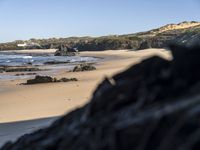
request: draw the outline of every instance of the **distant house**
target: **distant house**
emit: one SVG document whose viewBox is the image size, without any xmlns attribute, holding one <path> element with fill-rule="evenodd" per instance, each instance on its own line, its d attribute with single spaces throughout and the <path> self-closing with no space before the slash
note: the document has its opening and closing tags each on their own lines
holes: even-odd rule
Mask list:
<svg viewBox="0 0 200 150">
<path fill-rule="evenodd" d="M 41 47 L 39 44 L 31 42 L 28 43 L 18 44 L 16 45 L 19 47 L 35 47 L 33 46 L 37 47 Z"/>
</svg>

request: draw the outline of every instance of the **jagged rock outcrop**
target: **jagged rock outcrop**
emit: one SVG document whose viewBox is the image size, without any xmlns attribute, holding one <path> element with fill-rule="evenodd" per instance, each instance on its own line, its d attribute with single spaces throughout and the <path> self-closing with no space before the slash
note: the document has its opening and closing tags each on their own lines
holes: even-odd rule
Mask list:
<svg viewBox="0 0 200 150">
<path fill-rule="evenodd" d="M 111 50 L 129 49 L 138 49 L 138 48 L 140 44 L 141 39 L 136 36 L 130 37 L 132 38 L 126 37 L 117 37 L 113 36 L 109 37 L 109 36 L 107 37 L 101 37 L 94 39 L 93 39 L 88 42 L 81 42 L 76 44 L 76 47 L 81 51 L 94 51 Z"/>
<path fill-rule="evenodd" d="M 78 53 L 75 51 L 76 50 L 65 45 L 60 45 L 58 50 L 56 51 L 54 55 L 57 56 L 74 56 Z"/>
<path fill-rule="evenodd" d="M 58 120 L 49 127 L 24 136 L 20 138 L 14 143 L 7 143 L 1 150 L 19 150 L 23 149 L 32 150 L 48 150 L 52 149 L 63 150 L 126 150 L 134 149 L 139 150 L 196 150 L 200 149 L 200 134 L 199 130 L 200 126 L 199 118 L 200 114 L 200 73 L 199 69 L 200 63 L 200 47 L 187 48 L 183 47 L 171 46 L 173 61 L 166 60 L 157 56 L 149 58 L 131 67 L 126 71 L 106 79 L 102 82 L 94 93 L 91 101 L 83 107 L 70 113 Z"/>
<path fill-rule="evenodd" d="M 193 45 L 200 45 L 200 25 L 199 28 L 194 29 L 189 31 L 186 33 L 184 33 L 174 39 L 174 43 L 175 42 L 180 45 L 180 44 L 183 45 L 188 46 L 186 47 L 191 47 Z"/>
<path fill-rule="evenodd" d="M 5 66 L 2 67 L 0 67 L 0 71 L 1 73 L 6 72 L 30 72 L 37 71 L 41 71 L 43 70 L 36 67 L 20 67 L 22 66 L 19 67 Z"/>
<path fill-rule="evenodd" d="M 139 50 L 151 48 L 152 45 L 151 44 L 148 40 L 144 40 L 141 44 L 139 48 L 137 49 Z"/>
</svg>

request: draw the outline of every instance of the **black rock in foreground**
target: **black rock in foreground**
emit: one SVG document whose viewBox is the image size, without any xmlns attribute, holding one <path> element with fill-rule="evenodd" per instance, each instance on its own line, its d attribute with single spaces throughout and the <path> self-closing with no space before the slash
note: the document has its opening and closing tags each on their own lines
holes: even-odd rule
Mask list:
<svg viewBox="0 0 200 150">
<path fill-rule="evenodd" d="M 24 136 L 14 143 L 7 143 L 1 150 L 19 150 L 23 149 L 32 150 L 117 150 L 128 150 L 132 149 L 139 150 L 200 150 L 200 72 L 199 68 L 200 64 L 200 47 L 187 48 L 171 46 L 173 56 L 173 60 L 169 61 L 156 56 L 149 58 L 125 71 L 109 79 L 105 79 L 96 90 L 90 103 L 85 106 L 70 113 L 58 120 L 49 127 Z"/>
</svg>

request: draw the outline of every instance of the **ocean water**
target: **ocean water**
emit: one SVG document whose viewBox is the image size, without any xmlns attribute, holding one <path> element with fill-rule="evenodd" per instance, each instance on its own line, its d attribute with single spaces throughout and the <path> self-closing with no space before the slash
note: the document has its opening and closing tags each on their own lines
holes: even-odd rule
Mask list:
<svg viewBox="0 0 200 150">
<path fill-rule="evenodd" d="M 49 75 L 53 76 L 57 74 L 59 70 L 72 70 L 73 67 L 77 64 L 83 62 L 97 62 L 99 59 L 100 58 L 90 57 L 72 56 L 68 57 L 48 55 L 44 56 L 35 56 L 25 55 L 19 54 L 21 55 L 5 54 L 0 54 L 0 66 L 25 66 L 30 65 L 30 63 L 34 66 L 36 66 L 41 69 L 45 69 L 45 71 L 36 71 L 37 75 Z M 16 73 L 0 73 L 0 80 L 10 80 L 21 79 L 32 78 L 36 75 L 28 75 L 16 76 Z M 47 62 L 66 62 L 68 63 L 49 65 L 43 65 Z M 25 73 L 29 73 L 31 72 L 27 72 Z"/>
<path fill-rule="evenodd" d="M 64 56 L 52 56 L 54 55 L 46 56 L 38 56 L 20 55 L 16 55 L 4 54 L 0 54 L 0 66 L 26 66 L 26 65 L 31 63 L 33 65 L 42 65 L 47 62 L 67 62 L 71 63 L 80 62 L 93 62 L 97 60 L 97 58 L 92 57 L 88 57 L 72 56 L 68 57 Z"/>
</svg>

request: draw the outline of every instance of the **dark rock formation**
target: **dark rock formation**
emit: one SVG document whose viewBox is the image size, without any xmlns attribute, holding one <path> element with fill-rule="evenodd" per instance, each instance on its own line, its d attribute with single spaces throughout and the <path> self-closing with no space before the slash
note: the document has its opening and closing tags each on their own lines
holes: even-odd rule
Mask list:
<svg viewBox="0 0 200 150">
<path fill-rule="evenodd" d="M 0 72 L 27 72 L 38 71 L 42 71 L 42 70 L 36 67 L 12 67 L 6 66 L 4 67 L 0 67 Z"/>
<path fill-rule="evenodd" d="M 78 65 L 74 67 L 73 72 L 78 72 L 89 71 L 96 70 L 96 66 L 95 68 L 92 64 L 87 63 L 83 63 L 83 64 Z"/>
<path fill-rule="evenodd" d="M 56 51 L 54 55 L 57 56 L 74 56 L 78 53 L 75 51 L 76 50 L 65 45 L 60 45 L 58 50 Z"/>
<path fill-rule="evenodd" d="M 138 48 L 140 44 L 141 39 L 137 37 L 133 36 L 134 37 L 102 37 L 95 39 L 93 39 L 88 42 L 81 42 L 76 44 L 76 48 L 77 46 L 80 51 L 94 51 L 111 50 L 129 49 L 138 49 Z"/>
<path fill-rule="evenodd" d="M 27 80 L 27 83 L 25 84 L 32 84 L 45 83 L 49 83 L 54 82 L 54 78 L 53 78 L 49 76 L 41 76 L 37 75 L 37 77 L 36 75 L 34 79 Z"/>
<path fill-rule="evenodd" d="M 141 43 L 141 44 L 139 48 L 137 49 L 139 50 L 151 48 L 151 45 L 149 41 L 145 40 Z"/>
<path fill-rule="evenodd" d="M 55 79 L 54 82 L 67 82 L 74 81 L 78 81 L 78 79 L 74 78 L 65 78 L 57 79 L 57 80 L 54 78 Z"/>
<path fill-rule="evenodd" d="M 38 71 L 42 71 L 38 68 L 30 68 L 26 67 L 28 68 L 7 68 L 6 67 L 5 72 L 27 72 Z"/>
<path fill-rule="evenodd" d="M 24 136 L 20 138 L 14 143 L 7 143 L 1 150 L 19 150 L 23 149 L 32 150 L 83 150 L 128 150 L 132 149 L 141 150 L 196 150 L 200 149 L 200 131 L 199 133 L 200 123 L 199 119 L 200 113 L 200 73 L 199 69 L 200 63 L 200 47 L 187 48 L 181 47 L 171 46 L 173 56 L 173 60 L 169 61 L 156 56 L 149 58 L 121 73 L 111 78 L 106 79 L 102 82 L 94 93 L 91 101 L 85 106 L 70 113 L 58 120 L 49 127 Z"/>
<path fill-rule="evenodd" d="M 69 61 L 51 61 L 43 63 L 46 65 L 51 65 L 62 64 L 66 64 L 71 62 Z"/>
<path fill-rule="evenodd" d="M 199 29 L 193 30 L 189 32 L 182 34 L 174 39 L 174 43 L 175 42 L 178 44 L 184 45 L 188 47 L 191 47 L 193 45 L 200 45 L 200 27 Z"/>
<path fill-rule="evenodd" d="M 18 73 L 20 74 L 15 74 L 15 76 L 25 76 L 36 75 L 38 73 Z"/>
<path fill-rule="evenodd" d="M 33 79 L 27 80 L 27 84 L 26 82 L 25 85 L 36 84 L 43 83 L 47 83 L 60 82 L 64 82 L 75 81 L 79 81 L 75 78 L 63 78 L 59 79 L 48 76 L 42 76 L 38 75 Z"/>
</svg>

